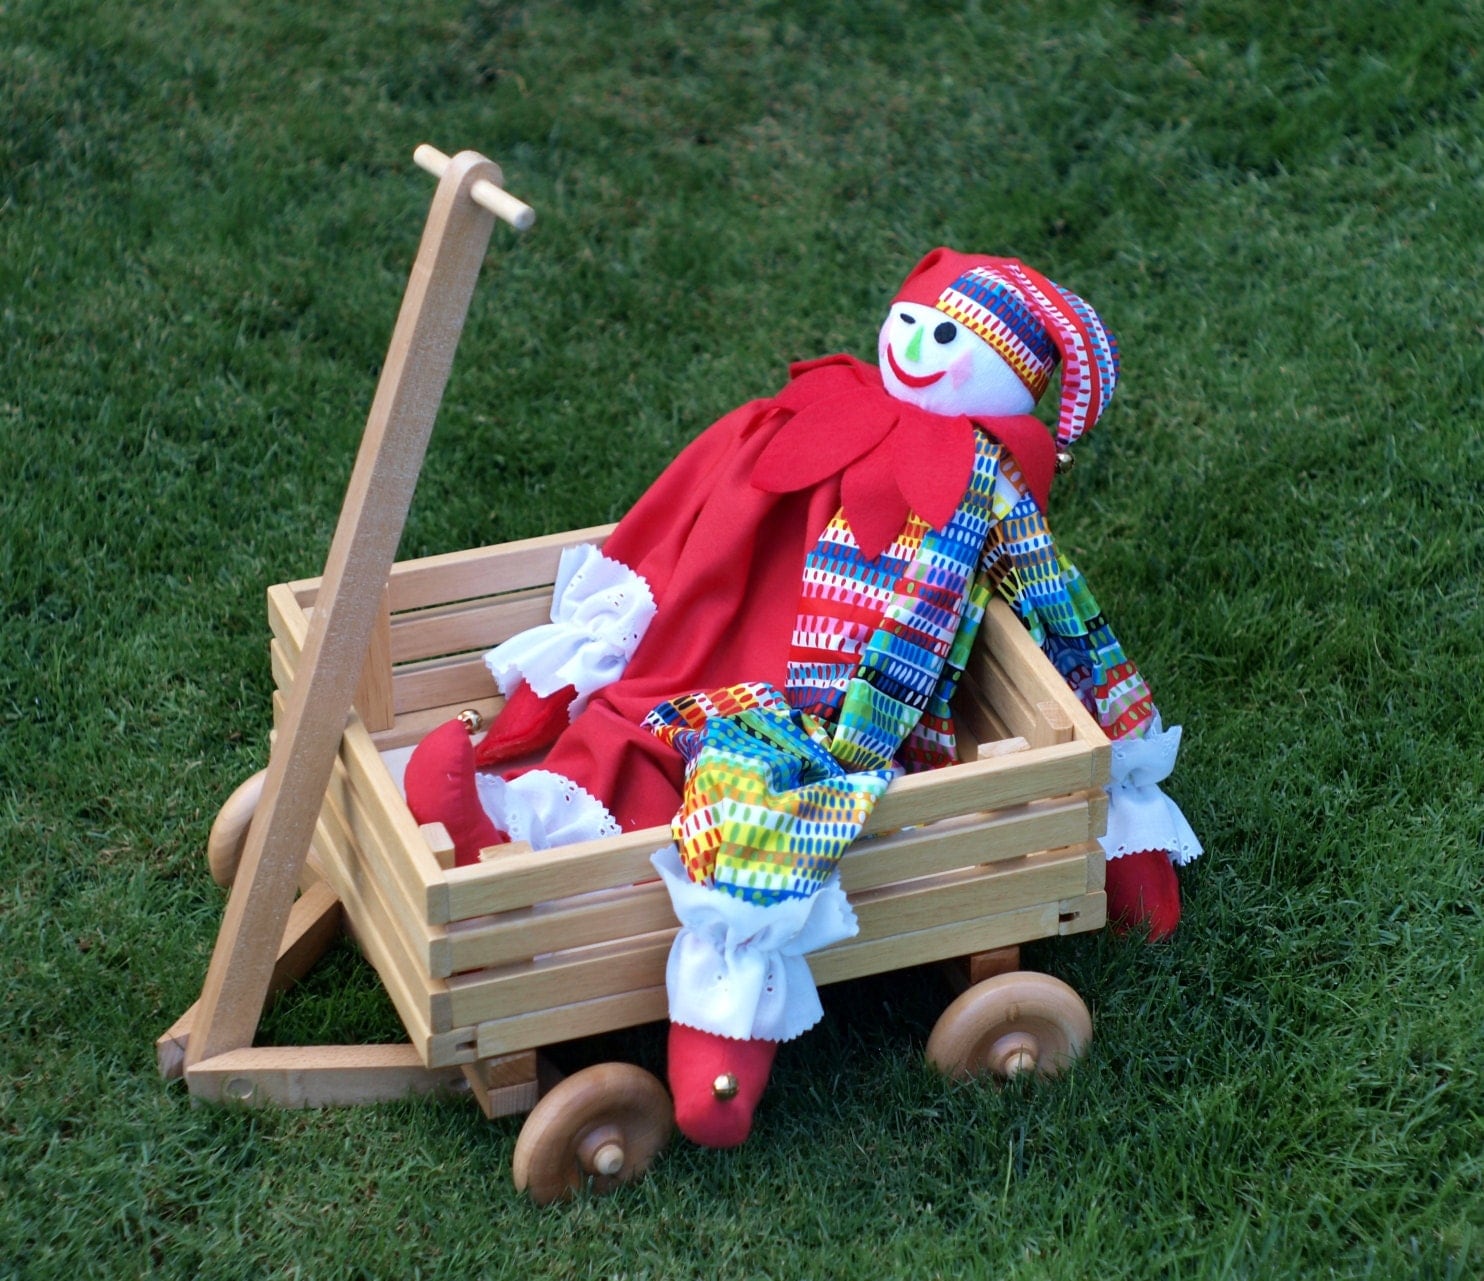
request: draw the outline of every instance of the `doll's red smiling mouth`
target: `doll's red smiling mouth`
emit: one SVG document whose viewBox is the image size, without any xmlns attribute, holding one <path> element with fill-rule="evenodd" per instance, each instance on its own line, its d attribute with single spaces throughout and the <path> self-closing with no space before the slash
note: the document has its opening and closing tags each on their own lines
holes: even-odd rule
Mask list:
<svg viewBox="0 0 1484 1281">
<path fill-rule="evenodd" d="M 886 344 L 886 351 L 887 359 L 891 369 L 898 379 L 907 387 L 917 389 L 924 388 L 933 384 L 944 376 L 945 370 L 939 370 L 929 375 L 917 376 L 908 373 L 902 369 L 895 359 L 890 344 Z"/>
</svg>

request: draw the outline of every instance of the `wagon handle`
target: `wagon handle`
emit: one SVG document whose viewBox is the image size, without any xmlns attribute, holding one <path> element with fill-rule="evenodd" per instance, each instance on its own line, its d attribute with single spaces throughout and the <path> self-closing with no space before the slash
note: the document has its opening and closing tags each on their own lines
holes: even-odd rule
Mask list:
<svg viewBox="0 0 1484 1281">
<path fill-rule="evenodd" d="M 518 231 L 528 230 L 535 222 L 535 211 L 504 189 L 488 179 L 478 179 L 468 193 L 472 200 Z M 422 144 L 415 149 L 413 159 L 418 166 L 437 177 L 442 177 L 451 158 L 429 144 Z"/>
<path fill-rule="evenodd" d="M 500 168 L 475 151 L 441 159 L 441 174 L 386 356 L 328 556 L 310 625 L 225 912 L 187 1045 L 186 1067 L 251 1044 L 267 995 L 277 954 L 333 767 L 426 449 L 494 223 L 490 209 L 470 196 L 474 188 L 486 187 L 502 196 Z"/>
</svg>

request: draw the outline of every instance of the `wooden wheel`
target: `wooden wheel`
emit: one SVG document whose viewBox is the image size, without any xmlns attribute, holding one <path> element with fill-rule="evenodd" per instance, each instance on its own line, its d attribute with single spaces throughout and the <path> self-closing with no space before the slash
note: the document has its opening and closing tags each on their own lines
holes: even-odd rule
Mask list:
<svg viewBox="0 0 1484 1281">
<path fill-rule="evenodd" d="M 237 787 L 221 808 L 208 835 L 207 858 L 213 880 L 224 889 L 231 888 L 245 844 L 250 823 L 261 798 L 266 770 L 254 774 Z"/>
<path fill-rule="evenodd" d="M 1050 975 L 1021 971 L 994 976 L 969 988 L 950 1005 L 937 1022 L 926 1047 L 929 1063 L 951 1078 L 963 1079 L 988 1073 L 1005 1080 L 1029 1072 L 1052 1078 L 1079 1056 L 1092 1034 L 1091 1018 L 1085 1004 L 1071 987 Z"/>
<path fill-rule="evenodd" d="M 667 1144 L 673 1125 L 673 1110 L 667 1090 L 652 1074 L 630 1064 L 610 1063 L 589 1067 L 567 1078 L 542 1098 L 528 1117 L 517 1140 L 513 1161 L 515 1187 L 528 1193 L 537 1204 L 545 1205 L 570 1195 L 590 1179 L 594 1193 L 604 1194 L 643 1175 L 654 1156 Z"/>
</svg>

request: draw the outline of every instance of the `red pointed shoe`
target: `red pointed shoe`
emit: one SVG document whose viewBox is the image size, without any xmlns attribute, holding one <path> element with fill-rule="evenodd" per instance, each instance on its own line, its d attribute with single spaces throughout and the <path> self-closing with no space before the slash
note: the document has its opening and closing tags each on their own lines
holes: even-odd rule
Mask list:
<svg viewBox="0 0 1484 1281">
<path fill-rule="evenodd" d="M 676 1125 L 687 1138 L 702 1146 L 721 1149 L 737 1147 L 749 1136 L 755 1110 L 766 1087 L 779 1042 L 760 1040 L 734 1040 L 677 1024 L 670 1025 L 668 1047 L 668 1077 L 675 1105 Z"/>
<path fill-rule="evenodd" d="M 477 863 L 481 848 L 508 843 L 508 836 L 496 828 L 480 804 L 475 779 L 475 756 L 466 725 L 456 718 L 436 728 L 419 743 L 408 762 L 404 778 L 404 789 L 409 808 L 418 823 L 442 822 L 454 844 L 456 866 Z"/>
<path fill-rule="evenodd" d="M 484 769 L 549 747 L 570 723 L 570 708 L 578 693 L 574 686 L 566 686 L 545 698 L 536 695 L 529 684 L 522 684 L 510 696 L 495 718 L 488 732 L 475 750 L 474 757 L 477 766 Z"/>
<path fill-rule="evenodd" d="M 1180 921 L 1181 907 L 1178 879 L 1173 865 L 1165 851 L 1144 851 L 1107 860 L 1105 889 L 1109 921 L 1119 933 L 1147 924 L 1149 941 L 1159 941 L 1172 935 Z"/>
</svg>

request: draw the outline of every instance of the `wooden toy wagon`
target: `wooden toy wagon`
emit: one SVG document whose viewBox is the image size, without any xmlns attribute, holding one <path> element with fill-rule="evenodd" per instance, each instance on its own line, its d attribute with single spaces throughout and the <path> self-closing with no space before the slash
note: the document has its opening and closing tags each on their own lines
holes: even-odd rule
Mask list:
<svg viewBox="0 0 1484 1281">
<path fill-rule="evenodd" d="M 495 217 L 525 226 L 531 212 L 501 190 L 499 168 L 470 151 L 449 159 L 422 147 L 417 161 L 441 176 L 323 577 L 269 589 L 276 735 L 268 768 L 234 792 L 213 827 L 209 852 L 214 876 L 232 889 L 201 999 L 157 1043 L 162 1073 L 184 1076 L 193 1098 L 300 1106 L 380 1100 L 433 1089 L 470 1091 L 489 1117 L 530 1112 L 515 1148 L 514 1181 L 544 1203 L 588 1182 L 600 1190 L 640 1175 L 672 1131 L 669 1096 L 656 1078 L 632 1065 L 600 1064 L 561 1081 L 538 1054 L 542 1047 L 666 1018 L 665 962 L 678 924 L 648 856 L 671 839 L 664 827 L 543 851 L 504 845 L 477 866 L 455 867 L 446 832 L 414 821 L 398 785 L 407 753 L 430 730 L 461 712 L 489 716 L 501 703 L 481 653 L 546 618 L 562 549 L 604 540 L 603 527 L 393 564 L 421 461 Z M 927 1045 L 928 1059 L 948 1074 L 1054 1072 L 1079 1052 L 1092 1030 L 1085 1005 L 1064 983 L 1017 970 L 1020 943 L 1102 927 L 1108 740 L 1008 608 L 997 601 L 990 608 L 953 708 L 962 764 L 896 780 L 839 867 L 861 931 L 808 957 L 820 985 L 958 957 L 967 986 L 940 1019 Z M 307 972 L 343 924 L 383 980 L 410 1039 L 402 1046 L 252 1047 L 266 996 Z"/>
</svg>

